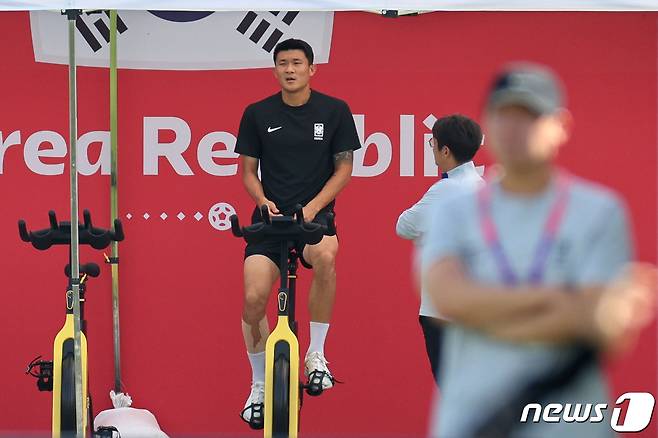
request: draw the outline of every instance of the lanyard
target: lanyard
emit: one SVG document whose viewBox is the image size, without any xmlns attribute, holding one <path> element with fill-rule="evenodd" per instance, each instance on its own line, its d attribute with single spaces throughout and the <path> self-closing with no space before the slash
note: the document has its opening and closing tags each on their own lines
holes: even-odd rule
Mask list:
<svg viewBox="0 0 658 438">
<path fill-rule="evenodd" d="M 565 212 L 568 198 L 569 181 L 565 175 L 559 175 L 557 183 L 557 196 L 552 206 L 545 224 L 543 232 L 537 246 L 528 277 L 528 282 L 535 285 L 542 283 L 547 259 L 554 242 Z M 504 282 L 508 285 L 517 285 L 521 282 L 512 268 L 502 247 L 496 227 L 491 215 L 491 198 L 492 192 L 491 185 L 487 184 L 478 193 L 478 204 L 481 230 L 487 244 L 495 259 Z"/>
</svg>

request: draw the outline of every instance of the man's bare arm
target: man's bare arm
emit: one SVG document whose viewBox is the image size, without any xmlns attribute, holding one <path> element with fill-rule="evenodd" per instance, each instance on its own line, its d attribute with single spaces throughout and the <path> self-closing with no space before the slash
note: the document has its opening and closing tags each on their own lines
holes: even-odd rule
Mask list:
<svg viewBox="0 0 658 438">
<path fill-rule="evenodd" d="M 240 165 L 242 180 L 244 186 L 251 197 L 259 207 L 265 204 L 267 204 L 272 214 L 278 214 L 279 210 L 274 203 L 266 198 L 264 192 L 261 181 L 258 177 L 258 173 L 259 159 L 241 154 L 240 159 Z"/>
<path fill-rule="evenodd" d="M 565 289 L 541 287 L 527 287 L 522 290 L 513 288 L 486 286 L 476 282 L 466 276 L 460 262 L 455 258 L 445 258 L 432 265 L 423 278 L 424 285 L 437 306 L 446 317 L 462 325 L 483 331 L 493 336 L 510 341 L 563 342 L 586 339 L 592 333 L 593 318 L 592 308 L 600 291 L 594 288 L 586 294 L 569 292 Z"/>
<path fill-rule="evenodd" d="M 338 195 L 350 181 L 353 167 L 353 151 L 350 150 L 334 154 L 334 164 L 335 168 L 334 173 L 317 196 L 304 207 L 304 213 L 305 219 L 310 221 L 316 216 L 318 212 L 336 198 Z"/>
</svg>

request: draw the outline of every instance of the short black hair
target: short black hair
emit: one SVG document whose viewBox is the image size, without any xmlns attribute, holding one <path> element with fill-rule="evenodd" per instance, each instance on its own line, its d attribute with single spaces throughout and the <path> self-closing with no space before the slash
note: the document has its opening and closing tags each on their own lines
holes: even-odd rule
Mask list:
<svg viewBox="0 0 658 438">
<path fill-rule="evenodd" d="M 278 43 L 275 47 L 273 55 L 273 59 L 276 65 L 276 60 L 278 53 L 282 51 L 293 50 L 299 50 L 303 51 L 310 65 L 312 65 L 314 61 L 314 55 L 312 47 L 304 40 L 291 38 Z"/>
<path fill-rule="evenodd" d="M 437 140 L 439 149 L 445 146 L 449 148 L 456 160 L 460 164 L 471 161 L 481 146 L 482 140 L 482 132 L 480 126 L 473 120 L 465 116 L 458 114 L 455 114 L 439 118 L 434 124 L 432 130 L 432 135 Z"/>
</svg>

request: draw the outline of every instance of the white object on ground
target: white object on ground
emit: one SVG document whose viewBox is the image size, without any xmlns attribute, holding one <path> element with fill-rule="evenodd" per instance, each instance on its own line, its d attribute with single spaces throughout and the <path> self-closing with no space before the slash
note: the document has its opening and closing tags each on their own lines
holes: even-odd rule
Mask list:
<svg viewBox="0 0 658 438">
<path fill-rule="evenodd" d="M 128 394 L 111 391 L 110 396 L 114 409 L 110 409 L 100 412 L 96 417 L 94 421 L 94 431 L 101 427 L 113 427 L 117 429 L 122 438 L 168 438 L 168 436 L 161 430 L 156 418 L 149 410 L 132 408 L 132 399 Z"/>
<path fill-rule="evenodd" d="M 114 427 L 119 431 L 121 438 L 169 438 L 161 429 L 154 415 L 147 410 L 128 407 L 122 407 L 103 411 L 98 414 L 94 421 L 94 429 L 96 430 L 100 427 Z"/>
</svg>

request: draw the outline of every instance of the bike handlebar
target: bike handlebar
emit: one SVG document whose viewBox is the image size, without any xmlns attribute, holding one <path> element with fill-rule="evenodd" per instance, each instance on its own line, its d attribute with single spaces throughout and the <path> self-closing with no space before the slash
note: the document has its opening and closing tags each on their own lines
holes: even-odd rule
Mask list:
<svg viewBox="0 0 658 438">
<path fill-rule="evenodd" d="M 33 247 L 39 250 L 47 250 L 53 245 L 65 245 L 71 243 L 71 223 L 63 221 L 58 223 L 55 212 L 51 210 L 48 214 L 49 218 L 50 227 L 45 229 L 34 231 L 28 231 L 26 223 L 23 219 L 18 221 L 19 235 L 23 241 L 31 243 Z M 114 219 L 114 230 L 98 228 L 93 226 L 90 212 L 85 209 L 83 213 L 83 223 L 78 225 L 79 239 L 79 245 L 89 245 L 95 249 L 103 249 L 110 245 L 111 241 L 121 241 L 125 238 L 121 221 L 118 219 Z"/>
<path fill-rule="evenodd" d="M 319 243 L 325 234 L 331 236 L 336 234 L 333 212 L 327 215 L 328 221 L 327 225 L 323 225 L 315 222 L 304 222 L 303 207 L 299 204 L 295 206 L 294 216 L 276 216 L 270 217 L 267 205 L 263 205 L 260 209 L 263 222 L 256 223 L 246 227 L 240 227 L 239 220 L 237 215 L 232 215 L 230 218 L 232 233 L 237 237 L 244 238 L 247 243 L 252 244 L 260 243 L 265 240 L 284 241 L 294 241 L 311 245 Z"/>
</svg>

